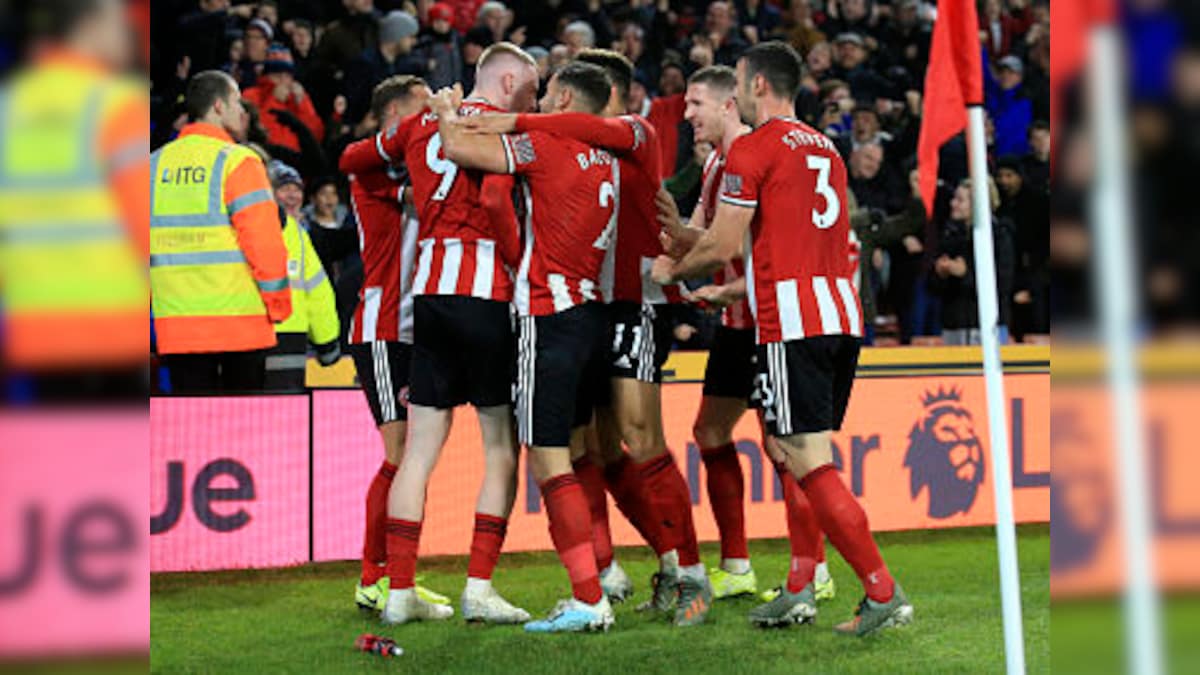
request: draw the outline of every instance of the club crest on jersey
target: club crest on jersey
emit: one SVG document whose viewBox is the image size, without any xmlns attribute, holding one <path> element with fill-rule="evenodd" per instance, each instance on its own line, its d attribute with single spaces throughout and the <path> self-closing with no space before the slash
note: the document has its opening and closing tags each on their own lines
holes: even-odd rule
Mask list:
<svg viewBox="0 0 1200 675">
<path fill-rule="evenodd" d="M 961 392 L 953 388 L 948 390 L 940 387 L 936 392 L 931 391 L 921 398 L 925 411 L 922 419 L 915 423 L 909 435 L 910 443 L 903 463 L 910 471 L 910 489 L 914 499 L 924 489 L 928 488 L 928 515 L 934 518 L 947 518 L 958 513 L 966 513 L 971 509 L 984 478 L 984 461 L 982 444 L 975 430 L 971 413 L 963 404 Z"/>
<path fill-rule="evenodd" d="M 536 153 L 531 139 L 528 133 L 523 133 L 511 138 L 511 145 L 516 163 L 519 165 L 529 164 L 536 160 Z"/>
<path fill-rule="evenodd" d="M 722 185 L 722 192 L 726 194 L 734 195 L 741 194 L 743 187 L 743 178 L 739 175 L 727 173 L 723 176 Z"/>
</svg>

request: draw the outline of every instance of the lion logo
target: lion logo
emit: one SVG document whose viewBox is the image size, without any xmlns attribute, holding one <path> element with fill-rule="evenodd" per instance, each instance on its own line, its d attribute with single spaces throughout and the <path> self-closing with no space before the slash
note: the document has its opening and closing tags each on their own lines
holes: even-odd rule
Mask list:
<svg viewBox="0 0 1200 675">
<path fill-rule="evenodd" d="M 910 442 L 903 464 L 909 468 L 911 495 L 915 499 L 924 487 L 929 489 L 928 515 L 935 518 L 947 518 L 957 513 L 966 513 L 972 506 L 984 477 L 985 467 L 981 442 L 975 431 L 971 414 L 962 404 L 960 391 L 956 389 L 945 390 L 939 386 L 937 392 L 928 392 L 921 398 L 925 410 L 923 418 L 914 425 L 909 435 Z"/>
</svg>

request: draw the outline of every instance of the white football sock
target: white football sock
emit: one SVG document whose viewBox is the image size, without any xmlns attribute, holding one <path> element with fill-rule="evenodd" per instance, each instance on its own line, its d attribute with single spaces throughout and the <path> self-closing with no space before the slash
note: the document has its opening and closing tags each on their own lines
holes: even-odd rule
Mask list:
<svg viewBox="0 0 1200 675">
<path fill-rule="evenodd" d="M 734 574 L 741 575 L 751 572 L 751 567 L 749 559 L 743 558 L 722 558 L 721 567 L 724 571 Z"/>
</svg>

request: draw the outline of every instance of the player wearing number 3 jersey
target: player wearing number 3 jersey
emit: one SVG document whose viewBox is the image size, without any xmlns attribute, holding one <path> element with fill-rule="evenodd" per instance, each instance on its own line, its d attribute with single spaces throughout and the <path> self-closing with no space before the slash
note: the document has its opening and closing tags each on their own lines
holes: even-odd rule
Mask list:
<svg viewBox="0 0 1200 675">
<path fill-rule="evenodd" d="M 860 635 L 912 620 L 912 607 L 891 576 L 870 533 L 865 513 L 834 468 L 830 432 L 841 427 L 853 382 L 861 339 L 861 311 L 851 283 L 847 252 L 849 232 L 845 166 L 829 138 L 794 118 L 794 101 L 800 80 L 800 58 L 783 42 L 767 42 L 751 48 L 738 60 L 736 72 L 738 114 L 755 129 L 733 142 L 728 155 L 719 204 L 711 225 L 679 261 L 663 255 L 655 263 L 653 275 L 660 283 L 705 275 L 719 269 L 744 250 L 747 290 L 757 329 L 757 392 L 768 433 L 777 440 L 787 468 L 811 504 L 821 529 L 860 577 L 866 593 L 854 618 L 836 629 Z M 817 613 L 811 582 L 797 593 L 785 588 L 777 598 L 751 612 L 751 620 L 762 626 L 811 621 Z"/>
<path fill-rule="evenodd" d="M 455 113 L 455 93 L 444 89 L 434 100 L 447 156 L 461 166 L 521 176 L 525 204 L 524 247 L 517 275 L 514 301 L 520 315 L 516 394 L 517 427 L 521 442 L 530 447 L 529 461 L 546 506 L 552 540 L 572 583 L 574 597 L 559 604 L 546 620 L 525 625 L 530 632 L 558 632 L 608 628 L 614 615 L 601 589 L 593 546 L 588 500 L 572 468 L 569 447 L 572 435 L 584 431 L 606 377 L 606 315 L 597 283 L 616 225 L 620 165 L 607 151 L 575 140 L 538 131 L 516 134 L 468 134 Z M 601 112 L 608 100 L 612 83 L 602 67 L 574 61 L 552 76 L 540 105 L 542 112 Z"/>
</svg>

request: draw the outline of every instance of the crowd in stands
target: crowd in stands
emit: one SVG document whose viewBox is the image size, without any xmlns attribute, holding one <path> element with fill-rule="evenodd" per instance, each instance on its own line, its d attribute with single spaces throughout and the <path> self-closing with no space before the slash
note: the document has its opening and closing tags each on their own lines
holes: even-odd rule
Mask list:
<svg viewBox="0 0 1200 675">
<path fill-rule="evenodd" d="M 799 116 L 834 139 L 848 166 L 853 205 L 852 222 L 861 246 L 860 285 L 870 340 L 893 344 L 935 336 L 948 342 L 977 340 L 970 197 L 965 139 L 960 137 L 943 146 L 935 212 L 926 214 L 917 189 L 915 158 L 935 4 L 918 0 L 572 0 L 268 0 L 235 5 L 226 0 L 164 0 L 155 4 L 151 63 L 153 147 L 169 141 L 185 121 L 180 99 L 190 75 L 208 69 L 223 69 L 237 79 L 254 118 L 245 140 L 298 171 L 304 180 L 303 222 L 336 287 L 342 319 L 352 313 L 362 272 L 354 216 L 347 206 L 345 178 L 336 171 L 342 147 L 378 130 L 369 103 L 373 85 L 393 74 L 421 75 L 434 89 L 460 81 L 470 91 L 479 54 L 494 41 L 507 40 L 523 46 L 537 61 L 543 81 L 580 50 L 594 46 L 616 49 L 637 67 L 627 110 L 647 117 L 658 129 L 666 184 L 686 215 L 699 194 L 700 167 L 710 148 L 695 144 L 682 112 L 687 76 L 707 64 L 734 65 L 741 52 L 759 41 L 779 39 L 792 44 L 805 61 L 804 86 L 796 104 Z M 985 0 L 979 4 L 980 36 L 984 53 L 989 161 L 1001 316 L 1014 340 L 1049 333 L 1049 39 L 1049 0 Z M 697 314 L 676 336 L 689 345 L 703 346 L 705 318 Z"/>
</svg>

